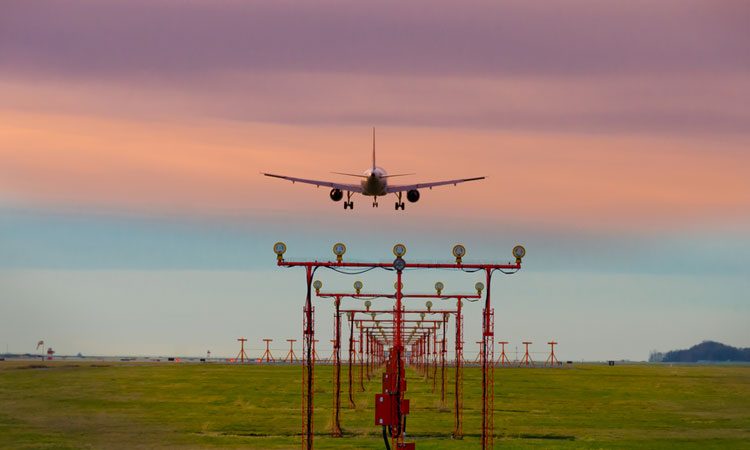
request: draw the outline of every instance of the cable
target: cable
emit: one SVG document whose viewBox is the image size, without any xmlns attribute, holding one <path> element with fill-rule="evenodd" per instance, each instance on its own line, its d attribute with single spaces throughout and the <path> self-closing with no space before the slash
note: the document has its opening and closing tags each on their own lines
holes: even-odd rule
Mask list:
<svg viewBox="0 0 750 450">
<path fill-rule="evenodd" d="M 391 450 L 388 438 L 387 430 L 385 424 L 382 428 L 382 432 L 386 450 Z"/>
<path fill-rule="evenodd" d="M 378 267 L 372 267 L 357 271 L 343 270 L 341 268 L 329 266 L 317 266 L 319 267 L 323 267 L 337 272 L 342 274 L 351 275 L 356 275 L 368 272 L 377 268 Z"/>
</svg>

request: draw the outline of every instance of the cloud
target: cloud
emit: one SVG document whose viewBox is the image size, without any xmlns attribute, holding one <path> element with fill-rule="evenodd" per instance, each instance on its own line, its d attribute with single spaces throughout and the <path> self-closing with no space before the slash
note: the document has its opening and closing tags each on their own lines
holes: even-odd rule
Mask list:
<svg viewBox="0 0 750 450">
<path fill-rule="evenodd" d="M 369 130 L 361 127 L 315 127 L 233 123 L 224 121 L 188 121 L 180 124 L 82 116 L 5 113 L 0 115 L 5 131 L 0 137 L 0 190 L 16 204 L 98 208 L 105 210 L 228 216 L 269 215 L 281 221 L 326 210 L 330 221 L 346 213 L 340 206 L 329 202 L 326 190 L 268 179 L 259 174 L 264 170 L 311 178 L 336 179 L 329 171 L 365 169 L 369 153 Z M 596 136 L 403 127 L 386 127 L 380 131 L 379 161 L 392 171 L 418 171 L 411 179 L 428 180 L 460 176 L 489 175 L 485 181 L 425 192 L 419 204 L 409 209 L 408 215 L 391 218 L 402 225 L 426 219 L 455 226 L 454 217 L 469 216 L 476 226 L 513 223 L 615 230 L 709 223 L 747 223 L 750 200 L 746 169 L 750 164 L 746 138 L 723 139 L 721 151 L 706 151 L 717 145 L 711 137 Z M 368 199 L 356 198 L 360 218 L 383 217 L 383 211 L 367 211 Z M 450 205 L 452 216 L 445 217 L 445 205 Z M 392 199 L 382 199 L 386 208 Z"/>
<path fill-rule="evenodd" d="M 100 2 L 80 0 L 54 4 L 18 1 L 6 2 L 0 24 L 0 66 L 6 70 L 23 69 L 89 77 L 147 74 L 179 78 L 189 74 L 228 70 L 317 71 L 378 74 L 547 75 L 599 73 L 689 72 L 695 70 L 748 70 L 748 52 L 747 5 L 741 2 L 719 1 L 606 2 L 579 0 L 540 4 L 518 1 L 494 2 L 478 0 L 466 2 L 348 2 L 336 0 L 301 4 L 290 1 L 258 2 L 218 1 L 209 2 L 141 1 Z"/>
<path fill-rule="evenodd" d="M 0 83 L 5 108 L 17 110 L 164 120 L 211 119 L 305 125 L 402 126 L 473 128 L 503 130 L 532 130 L 542 132 L 723 134 L 747 134 L 750 118 L 750 78 L 746 76 L 705 74 L 685 79 L 653 76 L 565 77 L 497 77 L 493 78 L 384 76 L 305 72 L 226 72 L 178 81 L 139 78 L 128 81 L 86 80 L 8 77 Z"/>
</svg>

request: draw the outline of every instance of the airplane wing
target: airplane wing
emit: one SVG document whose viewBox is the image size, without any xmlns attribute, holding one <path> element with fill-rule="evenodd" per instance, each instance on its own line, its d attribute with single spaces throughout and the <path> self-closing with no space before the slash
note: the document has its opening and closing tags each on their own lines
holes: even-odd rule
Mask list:
<svg viewBox="0 0 750 450">
<path fill-rule="evenodd" d="M 450 180 L 434 182 L 422 183 L 415 184 L 409 185 L 398 185 L 388 186 L 386 190 L 389 193 L 394 193 L 412 190 L 416 189 L 429 188 L 446 185 L 458 185 L 456 184 L 472 181 L 485 179 L 485 177 L 473 177 L 475 178 L 470 178 Z"/>
<path fill-rule="evenodd" d="M 301 183 L 315 185 L 319 187 L 323 186 L 350 192 L 360 193 L 364 192 L 361 185 L 339 183 L 327 181 L 313 180 L 266 173 L 263 173 L 265 176 L 287 180 L 293 183 Z"/>
</svg>

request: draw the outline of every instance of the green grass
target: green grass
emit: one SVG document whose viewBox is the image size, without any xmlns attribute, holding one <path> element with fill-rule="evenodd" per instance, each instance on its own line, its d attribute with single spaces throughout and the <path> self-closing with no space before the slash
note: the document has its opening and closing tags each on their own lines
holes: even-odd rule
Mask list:
<svg viewBox="0 0 750 450">
<path fill-rule="evenodd" d="M 46 368 L 30 368 L 31 363 L 0 362 L 0 448 L 191 448 L 236 447 L 266 449 L 300 447 L 301 416 L 301 367 L 278 367 L 181 364 L 45 363 Z M 582 366 L 572 369 L 550 370 L 500 369 L 496 370 L 496 448 L 750 448 L 750 366 Z M 407 432 L 421 449 L 452 448 L 477 448 L 481 413 L 480 370 L 468 367 L 465 372 L 464 440 L 450 440 L 454 417 L 450 408 L 441 410 L 437 396 L 431 392 L 432 384 L 410 371 L 408 396 L 412 405 Z M 357 409 L 348 408 L 346 367 L 343 371 L 341 423 L 345 436 L 337 439 L 327 435 L 331 424 L 331 366 L 316 366 L 315 448 L 383 449 L 378 427 L 374 426 L 372 402 L 379 383 L 370 382 L 365 393 L 355 392 Z"/>
</svg>

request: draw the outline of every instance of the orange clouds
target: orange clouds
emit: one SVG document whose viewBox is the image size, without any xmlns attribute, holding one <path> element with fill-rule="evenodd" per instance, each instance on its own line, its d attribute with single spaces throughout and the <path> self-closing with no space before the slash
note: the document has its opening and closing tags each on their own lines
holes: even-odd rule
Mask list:
<svg viewBox="0 0 750 450">
<path fill-rule="evenodd" d="M 264 170 L 314 178 L 339 179 L 331 170 L 359 171 L 366 167 L 369 147 L 368 130 L 360 127 L 309 127 L 210 121 L 174 123 L 0 112 L 0 188 L 13 203 L 86 207 L 153 213 L 217 214 L 270 214 L 291 209 L 302 213 L 325 211 L 344 214 L 327 197 L 327 190 L 264 178 L 258 174 Z M 411 216 L 438 219 L 448 211 L 491 223 L 516 222 L 583 228 L 595 227 L 636 228 L 675 224 L 747 220 L 750 209 L 750 185 L 746 176 L 750 161 L 742 139 L 722 141 L 722 151 L 706 150 L 717 144 L 708 139 L 641 136 L 619 137 L 497 132 L 456 129 L 444 130 L 404 127 L 379 129 L 379 163 L 391 171 L 418 171 L 418 175 L 408 179 L 429 181 L 446 177 L 488 175 L 487 181 L 425 192 L 421 203 L 409 206 Z M 368 200 L 359 199 L 356 214 L 391 215 L 391 199 L 383 200 L 386 209 L 370 211 Z"/>
</svg>

